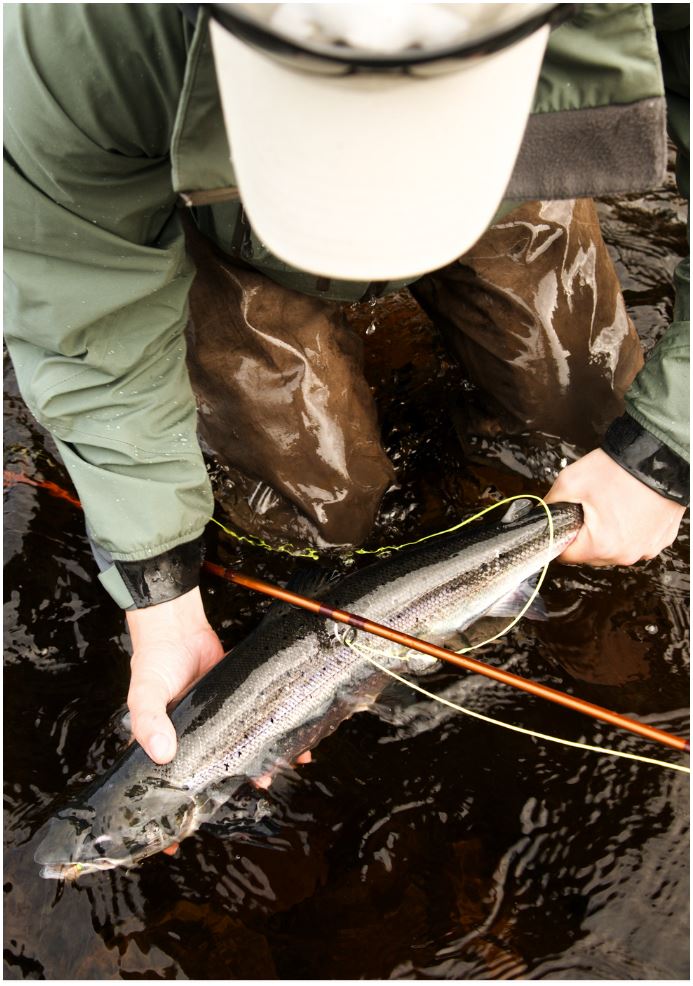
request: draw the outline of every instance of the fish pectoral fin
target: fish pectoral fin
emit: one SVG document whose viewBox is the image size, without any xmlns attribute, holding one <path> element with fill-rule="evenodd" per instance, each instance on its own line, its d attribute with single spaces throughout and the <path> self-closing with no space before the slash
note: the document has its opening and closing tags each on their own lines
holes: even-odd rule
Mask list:
<svg viewBox="0 0 693 986">
<path fill-rule="evenodd" d="M 494 617 L 515 618 L 527 603 L 534 592 L 536 587 L 536 577 L 522 583 L 491 606 L 482 616 L 487 617 Z M 528 610 L 523 614 L 523 618 L 538 620 L 548 620 L 549 616 L 544 601 L 537 594 Z"/>
<path fill-rule="evenodd" d="M 290 761 L 279 756 L 274 763 L 261 775 L 249 777 L 249 781 L 252 786 L 259 790 L 268 790 L 273 782 L 278 773 L 294 772 L 299 766 L 313 762 L 313 756 L 310 749 L 306 749 Z"/>
<path fill-rule="evenodd" d="M 430 637 L 432 643 L 439 643 L 449 649 L 458 653 L 474 648 L 501 633 L 510 626 L 526 604 L 536 589 L 536 575 L 524 582 L 491 605 L 487 610 L 472 620 L 461 624 L 455 631 L 447 631 L 438 641 Z M 540 596 L 536 596 L 527 611 L 523 614 L 523 618 L 544 621 L 550 618 L 544 602 Z"/>
<path fill-rule="evenodd" d="M 342 710 L 347 718 L 358 713 L 371 711 L 380 693 L 380 690 L 376 691 L 366 690 L 368 691 L 357 692 L 353 694 L 345 693 L 340 694 L 339 699 L 342 704 Z"/>
</svg>

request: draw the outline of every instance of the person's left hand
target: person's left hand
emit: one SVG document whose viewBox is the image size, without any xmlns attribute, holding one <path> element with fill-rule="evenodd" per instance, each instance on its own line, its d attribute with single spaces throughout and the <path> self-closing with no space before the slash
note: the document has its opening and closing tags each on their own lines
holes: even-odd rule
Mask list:
<svg viewBox="0 0 693 986">
<path fill-rule="evenodd" d="M 565 563 L 582 563 L 595 566 L 614 565 L 630 565 L 640 560 L 653 558 L 672 543 L 676 538 L 685 507 L 657 493 L 625 470 L 601 449 L 596 449 L 562 470 L 545 498 L 547 502 L 577 502 L 583 505 L 584 522 L 580 532 L 558 559 Z"/>
<path fill-rule="evenodd" d="M 173 759 L 177 744 L 176 732 L 166 710 L 169 704 L 180 699 L 202 676 L 221 660 L 224 654 L 222 643 L 206 619 L 199 586 L 174 599 L 149 607 L 131 611 L 126 614 L 132 641 L 131 678 L 128 700 L 134 737 L 155 763 L 164 764 Z"/>
</svg>

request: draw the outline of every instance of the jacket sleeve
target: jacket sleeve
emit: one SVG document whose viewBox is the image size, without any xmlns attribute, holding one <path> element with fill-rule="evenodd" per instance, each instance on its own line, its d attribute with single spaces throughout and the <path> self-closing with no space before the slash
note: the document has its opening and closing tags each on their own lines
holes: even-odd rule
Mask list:
<svg viewBox="0 0 693 986">
<path fill-rule="evenodd" d="M 674 278 L 676 295 L 672 322 L 626 395 L 626 413 L 611 425 L 605 436 L 603 449 L 632 474 L 664 496 L 686 505 L 689 501 L 690 423 L 690 306 L 689 257 L 677 266 Z M 654 4 L 654 11 L 658 42 L 665 84 L 669 133 L 677 147 L 677 183 L 680 194 L 689 200 L 690 134 L 689 109 L 689 5 L 677 4 Z"/>
<path fill-rule="evenodd" d="M 195 404 L 186 370 L 183 332 L 187 317 L 187 297 L 193 274 L 171 188 L 168 146 L 186 59 L 178 12 L 173 5 L 14 5 L 5 16 L 5 336 L 23 397 L 35 417 L 53 436 L 82 502 L 102 581 L 121 606 L 145 605 L 178 595 L 197 583 L 201 535 L 212 509 L 211 489 L 197 441 Z"/>
</svg>

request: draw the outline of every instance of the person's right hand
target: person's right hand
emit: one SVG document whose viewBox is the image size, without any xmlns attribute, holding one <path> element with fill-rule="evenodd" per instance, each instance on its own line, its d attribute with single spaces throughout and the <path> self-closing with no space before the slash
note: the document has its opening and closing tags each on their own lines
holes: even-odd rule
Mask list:
<svg viewBox="0 0 693 986">
<path fill-rule="evenodd" d="M 642 560 L 654 558 L 675 540 L 685 509 L 682 505 L 661 495 L 630 474 L 601 449 L 596 449 L 560 471 L 545 499 L 546 503 L 563 501 L 581 503 L 584 511 L 584 522 L 576 538 L 561 555 L 559 560 L 567 564 L 612 565 L 630 565 Z"/>
<path fill-rule="evenodd" d="M 174 727 L 166 712 L 167 705 L 185 694 L 189 688 L 223 657 L 223 645 L 206 619 L 199 587 L 175 599 L 153 606 L 128 612 L 126 616 L 132 640 L 131 678 L 128 700 L 134 736 L 154 762 L 163 764 L 172 760 L 176 752 L 177 740 Z"/>
</svg>

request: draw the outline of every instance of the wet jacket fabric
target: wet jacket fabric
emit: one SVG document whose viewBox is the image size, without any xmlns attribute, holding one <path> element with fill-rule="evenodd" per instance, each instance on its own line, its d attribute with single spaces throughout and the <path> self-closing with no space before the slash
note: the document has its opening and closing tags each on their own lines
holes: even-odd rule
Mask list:
<svg viewBox="0 0 693 986">
<path fill-rule="evenodd" d="M 185 364 L 184 328 L 194 267 L 186 252 L 179 203 L 193 210 L 198 226 L 224 249 L 285 285 L 316 296 L 349 300 L 384 293 L 399 284 L 351 285 L 293 271 L 266 250 L 244 220 L 229 159 L 204 14 L 193 25 L 173 4 L 8 6 L 5 15 L 5 333 L 21 391 L 34 416 L 52 433 L 82 501 L 104 584 L 122 606 L 175 595 L 212 511 L 212 494 L 196 436 L 195 404 Z M 627 193 L 660 184 L 665 164 L 665 80 L 671 133 L 685 152 L 680 164 L 681 181 L 687 173 L 686 67 L 676 10 L 660 32 L 664 79 L 649 4 L 596 4 L 582 6 L 575 19 L 552 34 L 525 140 L 507 193 L 509 204 L 524 199 Z M 679 272 L 675 322 L 627 395 L 627 412 L 675 461 L 688 458 L 687 267 Z M 663 14 L 688 5 L 658 5 Z"/>
</svg>

